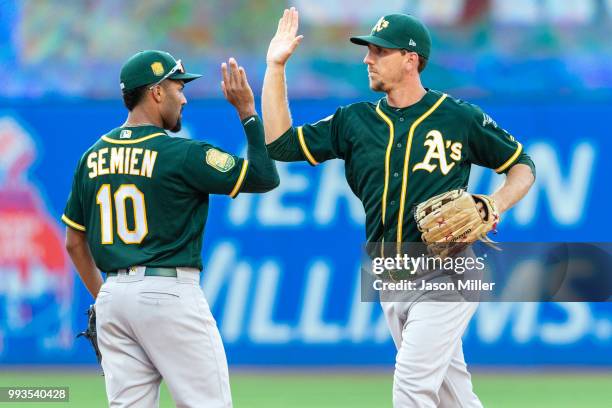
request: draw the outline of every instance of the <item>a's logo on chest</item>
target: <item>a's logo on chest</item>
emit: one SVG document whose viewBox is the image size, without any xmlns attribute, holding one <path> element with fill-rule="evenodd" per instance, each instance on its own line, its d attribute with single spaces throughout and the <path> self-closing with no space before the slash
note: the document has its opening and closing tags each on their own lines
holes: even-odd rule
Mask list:
<svg viewBox="0 0 612 408">
<path fill-rule="evenodd" d="M 423 170 L 427 171 L 431 173 L 439 166 L 442 174 L 447 175 L 450 171 L 461 158 L 462 143 L 458 142 L 453 142 L 449 140 L 445 141 L 441 133 L 437 130 L 432 130 L 427 133 L 424 145 L 428 149 L 422 162 L 415 164 L 412 171 Z M 447 160 L 447 148 L 450 152 L 449 156 L 452 161 L 450 164 Z M 437 163 L 433 163 L 431 162 L 437 159 Z"/>
</svg>

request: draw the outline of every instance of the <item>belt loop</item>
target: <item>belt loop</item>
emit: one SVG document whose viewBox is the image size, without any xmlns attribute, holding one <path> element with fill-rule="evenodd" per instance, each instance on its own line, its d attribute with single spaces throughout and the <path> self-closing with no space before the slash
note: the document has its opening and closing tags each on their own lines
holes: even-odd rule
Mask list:
<svg viewBox="0 0 612 408">
<path fill-rule="evenodd" d="M 127 274 L 130 276 L 134 276 L 143 275 L 144 277 L 144 273 L 146 269 L 146 267 L 142 266 L 132 266 L 127 269 Z"/>
<path fill-rule="evenodd" d="M 118 270 L 117 281 L 122 282 L 140 281 L 144 279 L 144 273 L 146 268 L 143 266 L 132 266 L 132 267 L 125 269 Z"/>
<path fill-rule="evenodd" d="M 200 272 L 197 268 L 192 268 L 176 267 L 177 275 L 177 281 L 181 283 L 194 283 L 199 284 L 200 278 Z"/>
</svg>

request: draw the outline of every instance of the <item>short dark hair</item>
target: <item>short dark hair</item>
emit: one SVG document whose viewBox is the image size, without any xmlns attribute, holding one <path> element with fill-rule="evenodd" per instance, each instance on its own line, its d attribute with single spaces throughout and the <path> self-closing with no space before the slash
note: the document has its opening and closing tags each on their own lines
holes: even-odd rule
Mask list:
<svg viewBox="0 0 612 408">
<path fill-rule="evenodd" d="M 420 73 L 426 68 L 428 61 L 429 60 L 425 58 L 420 55 L 419 54 L 419 59 L 418 72 Z"/>
<path fill-rule="evenodd" d="M 128 110 L 128 111 L 132 111 L 138 104 L 142 99 L 148 89 L 149 85 L 144 85 L 139 87 L 125 91 L 122 93 L 124 104 Z"/>
<path fill-rule="evenodd" d="M 424 70 L 427 65 L 428 59 L 427 59 L 422 56 L 417 54 L 419 59 L 418 70 L 419 74 L 420 73 Z M 410 51 L 405 49 L 401 49 L 400 51 L 402 55 L 405 55 L 407 51 L 408 52 L 413 52 L 415 51 Z"/>
</svg>

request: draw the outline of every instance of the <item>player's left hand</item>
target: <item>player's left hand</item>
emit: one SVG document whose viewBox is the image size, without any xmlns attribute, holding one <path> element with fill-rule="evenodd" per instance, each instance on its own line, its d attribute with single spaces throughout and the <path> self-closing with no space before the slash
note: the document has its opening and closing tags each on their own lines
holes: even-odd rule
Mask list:
<svg viewBox="0 0 612 408">
<path fill-rule="evenodd" d="M 95 305 L 91 305 L 88 309 L 86 313 L 88 316 L 88 320 L 86 329 L 77 335 L 77 337 L 85 337 L 91 344 L 96 356 L 98 363 L 101 363 L 102 357 L 98 344 L 97 337 L 96 320 L 96 316 Z"/>
<path fill-rule="evenodd" d="M 241 120 L 256 114 L 254 98 L 253 92 L 248 82 L 245 70 L 242 66 L 238 66 L 237 62 L 234 58 L 230 58 L 228 62 L 221 65 L 222 76 L 221 87 L 225 97 L 237 110 Z"/>
<path fill-rule="evenodd" d="M 456 254 L 475 241 L 480 240 L 488 244 L 494 244 L 487 235 L 490 230 L 495 230 L 499 220 L 499 216 L 494 199 L 485 195 L 473 195 L 463 190 L 453 190 L 433 197 L 417 206 L 415 210 L 415 218 L 418 228 L 422 233 L 421 237 L 431 253 L 444 257 Z"/>
<path fill-rule="evenodd" d="M 479 212 L 479 213 L 483 220 L 486 220 L 487 218 L 487 212 L 484 206 L 484 203 L 482 202 L 477 202 L 476 204 L 476 208 Z"/>
<path fill-rule="evenodd" d="M 270 64 L 284 66 L 303 38 L 303 35 L 297 35 L 299 20 L 298 12 L 294 6 L 289 9 L 285 9 L 283 15 L 280 19 L 278 25 L 277 30 L 269 45 L 266 57 L 266 61 L 269 66 Z"/>
</svg>

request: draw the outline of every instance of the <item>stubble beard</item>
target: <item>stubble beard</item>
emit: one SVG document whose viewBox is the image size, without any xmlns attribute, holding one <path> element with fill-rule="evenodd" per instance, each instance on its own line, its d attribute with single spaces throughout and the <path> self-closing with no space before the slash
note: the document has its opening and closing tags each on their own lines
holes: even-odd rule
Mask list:
<svg viewBox="0 0 612 408">
<path fill-rule="evenodd" d="M 379 75 L 373 74 L 369 74 L 369 85 L 370 89 L 376 92 L 385 92 L 386 90 L 386 85 L 385 83 Z"/>
<path fill-rule="evenodd" d="M 165 123 L 165 124 L 164 128 L 168 130 L 173 133 L 176 133 L 180 131 L 182 127 L 181 118 L 182 112 L 182 108 L 181 108 L 174 123 L 174 126 L 169 123 Z"/>
<path fill-rule="evenodd" d="M 371 80 L 370 83 L 370 87 L 373 91 L 378 92 L 385 92 L 386 87 L 385 86 L 384 82 L 380 80 Z"/>
<path fill-rule="evenodd" d="M 179 117 L 176 122 L 176 123 L 174 127 L 170 129 L 171 132 L 176 133 L 180 131 L 182 127 L 181 118 Z"/>
</svg>

